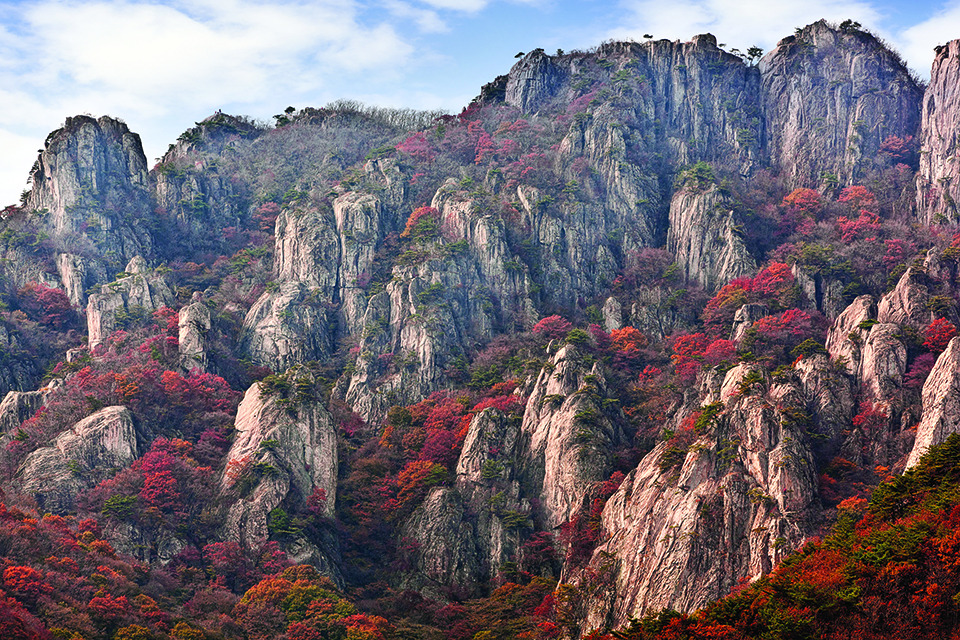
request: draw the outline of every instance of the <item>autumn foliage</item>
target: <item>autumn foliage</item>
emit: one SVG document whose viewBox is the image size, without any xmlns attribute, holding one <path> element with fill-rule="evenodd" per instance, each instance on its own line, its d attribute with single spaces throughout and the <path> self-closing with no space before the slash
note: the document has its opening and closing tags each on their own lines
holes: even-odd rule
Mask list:
<svg viewBox="0 0 960 640">
<path fill-rule="evenodd" d="M 924 338 L 923 346 L 932 352 L 937 353 L 944 351 L 951 339 L 957 335 L 957 329 L 952 323 L 945 319 L 940 318 L 933 321 L 926 329 L 923 336 Z"/>
</svg>

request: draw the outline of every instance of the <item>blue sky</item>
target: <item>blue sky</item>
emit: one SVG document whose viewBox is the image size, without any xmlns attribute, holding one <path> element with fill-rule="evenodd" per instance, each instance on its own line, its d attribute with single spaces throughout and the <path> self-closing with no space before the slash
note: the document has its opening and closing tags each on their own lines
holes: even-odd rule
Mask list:
<svg viewBox="0 0 960 640">
<path fill-rule="evenodd" d="M 183 0 L 0 0 L 0 199 L 0 205 L 17 201 L 42 140 L 68 116 L 83 113 L 121 117 L 141 136 L 151 164 L 181 132 L 217 109 L 268 120 L 287 106 L 319 106 L 342 97 L 374 104 L 457 111 L 479 92 L 480 85 L 507 71 L 519 51 L 587 48 L 607 39 L 641 38 L 645 34 L 683 40 L 708 31 L 730 47 L 762 46 L 767 51 L 796 28 L 824 17 L 833 21 L 854 18 L 898 48 L 921 77 L 928 75 L 933 46 L 960 37 L 960 2 L 940 0 L 895 1 L 889 0 L 587 0 Z"/>
</svg>

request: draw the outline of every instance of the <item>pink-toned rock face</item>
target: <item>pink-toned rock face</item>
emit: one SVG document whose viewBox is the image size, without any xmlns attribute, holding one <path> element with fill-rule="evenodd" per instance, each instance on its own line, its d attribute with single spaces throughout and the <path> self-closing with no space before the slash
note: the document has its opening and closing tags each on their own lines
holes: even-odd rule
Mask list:
<svg viewBox="0 0 960 640">
<path fill-rule="evenodd" d="M 631 473 L 604 507 L 601 525 L 610 538 L 595 551 L 590 569 L 611 574 L 609 589 L 588 598 L 587 626 L 619 625 L 632 616 L 664 607 L 690 611 L 727 592 L 741 577 L 755 577 L 766 572 L 813 531 L 812 509 L 816 503 L 817 472 L 804 429 L 789 418 L 788 410 L 805 406 L 804 390 L 791 384 L 775 384 L 762 373 L 748 388 L 744 386 L 762 370 L 744 364 L 729 370 L 719 392 L 723 406 L 676 465 L 666 462 L 670 443 L 660 443 Z"/>
<path fill-rule="evenodd" d="M 954 337 L 949 343 L 946 350 L 939 356 L 922 389 L 922 417 L 918 426 L 914 445 L 907 462 L 908 468 L 918 463 L 921 457 L 930 447 L 942 443 L 952 433 L 960 432 L 960 337 Z"/>
<path fill-rule="evenodd" d="M 26 493 L 37 496 L 44 508 L 55 513 L 67 511 L 72 507 L 74 498 L 80 491 L 94 486 L 102 480 L 111 477 L 114 469 L 122 469 L 131 465 L 140 453 L 141 437 L 134 425 L 133 414 L 126 407 L 114 406 L 104 408 L 82 420 L 58 436 L 50 446 L 35 450 L 26 457 L 18 472 L 20 488 Z"/>
<path fill-rule="evenodd" d="M 537 515 L 547 530 L 569 520 L 580 506 L 586 492 L 598 481 L 607 479 L 607 452 L 623 440 L 623 435 L 604 414 L 594 396 L 599 393 L 602 398 L 605 382 L 599 368 L 586 369 L 581 361 L 583 356 L 573 345 L 565 345 L 553 356 L 552 366 L 542 370 L 529 396 L 521 428 L 525 446 L 520 458 L 527 495 L 539 496 L 542 508 Z"/>
<path fill-rule="evenodd" d="M 741 223 L 731 207 L 726 205 L 716 186 L 711 186 L 707 190 L 681 189 L 674 194 L 670 206 L 667 248 L 675 254 L 677 262 L 686 280 L 698 283 L 708 290 L 713 290 L 738 277 L 753 273 L 757 266 L 755 259 L 751 256 L 742 238 L 734 232 Z"/>
<path fill-rule="evenodd" d="M 957 206 L 960 196 L 960 116 L 960 40 L 954 40 L 943 46 L 937 47 L 930 80 L 924 95 L 922 111 L 922 127 L 920 137 L 920 164 L 916 182 L 918 211 L 922 220 L 928 223 L 957 221 L 960 217 Z"/>
<path fill-rule="evenodd" d="M 86 316 L 89 348 L 93 349 L 102 343 L 117 327 L 117 315 L 135 309 L 154 311 L 162 307 L 176 304 L 173 281 L 167 273 L 148 269 L 143 258 L 136 255 L 128 264 L 123 276 L 110 284 L 102 286 L 95 292 L 89 295 L 86 310 Z"/>
<path fill-rule="evenodd" d="M 899 325 L 891 324 L 875 324 L 870 330 L 864 344 L 860 369 L 861 386 L 873 398 L 886 401 L 892 397 L 900 388 L 907 364 L 907 351 L 903 343 L 898 337 L 901 331 Z"/>
<path fill-rule="evenodd" d="M 221 478 L 221 491 L 229 497 L 238 480 L 237 474 L 258 464 L 264 464 L 274 468 L 276 473 L 264 474 L 248 496 L 237 500 L 229 507 L 225 527 L 225 536 L 253 547 L 268 534 L 267 515 L 293 492 L 303 500 L 319 488 L 326 493 L 326 512 L 332 516 L 336 502 L 336 482 L 338 470 L 338 458 L 335 429 L 330 415 L 322 405 L 315 401 L 298 402 L 291 408 L 281 405 L 277 399 L 262 393 L 259 384 L 255 383 L 246 393 L 238 409 L 236 421 L 237 436 L 227 454 L 225 470 Z M 294 379 L 312 380 L 309 372 L 293 370 L 287 374 Z"/>
<path fill-rule="evenodd" d="M 208 356 L 206 346 L 206 337 L 212 326 L 211 314 L 209 309 L 202 301 L 198 300 L 181 308 L 178 315 L 178 347 L 181 370 L 186 373 L 196 370 L 200 372 L 207 372 Z"/>
<path fill-rule="evenodd" d="M 874 302 L 871 296 L 864 295 L 857 298 L 837 317 L 828 333 L 826 340 L 826 348 L 831 358 L 843 358 L 846 362 L 848 372 L 855 373 L 859 370 L 862 346 L 869 332 L 869 321 L 875 320 L 876 312 Z"/>
<path fill-rule="evenodd" d="M 927 304 L 930 298 L 930 293 L 927 284 L 928 278 L 924 273 L 910 266 L 903 275 L 895 288 L 880 299 L 877 308 L 877 320 L 882 323 L 892 323 L 909 326 L 919 331 L 924 330 L 935 317 Z"/>
</svg>

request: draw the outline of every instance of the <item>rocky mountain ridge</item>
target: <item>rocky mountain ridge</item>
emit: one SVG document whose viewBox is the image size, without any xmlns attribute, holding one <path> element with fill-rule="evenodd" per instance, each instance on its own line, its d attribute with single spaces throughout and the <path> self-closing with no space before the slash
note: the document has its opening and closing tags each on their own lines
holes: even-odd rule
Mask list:
<svg viewBox="0 0 960 640">
<path fill-rule="evenodd" d="M 0 407 L 11 490 L 54 514 L 99 508 L 117 547 L 166 564 L 202 543 L 234 543 L 251 552 L 272 539 L 297 563 L 310 563 L 339 586 L 372 583 L 370 560 L 347 539 L 380 532 L 391 585 L 439 599 L 483 594 L 510 572 L 555 577 L 567 584 L 572 634 L 625 625 L 631 617 L 662 608 L 691 611 L 764 574 L 824 527 L 841 500 L 917 463 L 922 454 L 957 430 L 957 248 L 954 200 L 957 40 L 938 50 L 930 85 L 921 88 L 894 54 L 867 32 L 820 21 L 784 39 L 755 65 L 718 47 L 711 34 L 681 42 L 609 43 L 590 52 L 526 54 L 459 116 L 444 116 L 413 130 L 356 107 L 295 112 L 271 130 L 220 112 L 188 131 L 149 173 L 138 137 L 113 118 L 74 117 L 49 137 L 32 175 L 33 187 L 18 213 L 3 221 L 3 287 L 15 310 L 3 315 L 4 357 L 14 361 L 38 326 L 71 349 L 50 373 L 58 385 L 37 393 L 40 354 L 0 376 L 7 398 Z M 183 488 L 213 473 L 199 532 L 175 521 L 190 510 L 148 483 L 155 473 L 170 473 Z M 165 514 L 152 524 L 100 494 L 108 489 Z"/>
</svg>

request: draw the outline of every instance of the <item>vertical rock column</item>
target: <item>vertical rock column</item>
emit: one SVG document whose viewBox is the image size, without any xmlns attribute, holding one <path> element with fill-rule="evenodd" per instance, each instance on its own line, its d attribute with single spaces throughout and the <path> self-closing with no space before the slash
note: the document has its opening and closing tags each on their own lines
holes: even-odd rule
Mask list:
<svg viewBox="0 0 960 640">
<path fill-rule="evenodd" d="M 206 348 L 206 336 L 212 327 L 210 311 L 202 301 L 199 293 L 195 293 L 192 302 L 179 311 L 179 366 L 186 373 L 195 370 L 206 373 L 208 365 L 208 358 Z"/>
<path fill-rule="evenodd" d="M 937 48 L 931 72 L 931 79 L 923 98 L 919 172 L 917 178 L 917 201 L 919 217 L 927 224 L 942 221 L 956 222 L 960 217 L 956 202 L 960 195 L 960 38 Z"/>
</svg>

